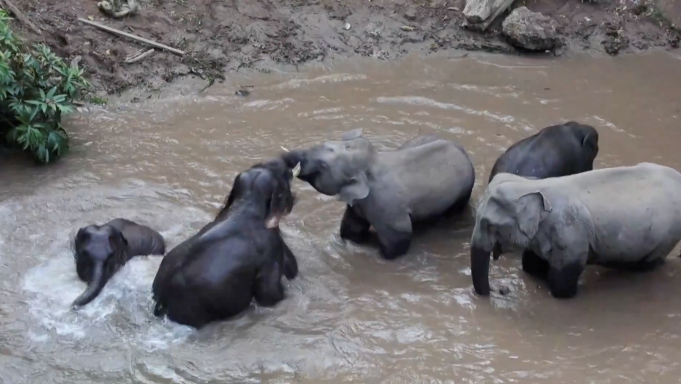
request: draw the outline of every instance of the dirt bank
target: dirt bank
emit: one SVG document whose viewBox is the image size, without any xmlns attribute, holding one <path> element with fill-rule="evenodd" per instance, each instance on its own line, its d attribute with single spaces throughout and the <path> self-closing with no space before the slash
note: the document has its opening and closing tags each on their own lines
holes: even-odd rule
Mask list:
<svg viewBox="0 0 681 384">
<path fill-rule="evenodd" d="M 139 14 L 116 21 L 98 11 L 96 0 L 13 0 L 44 32 L 39 37 L 24 26 L 19 26 L 21 33 L 37 41 L 44 41 L 59 54 L 70 59 L 80 56 L 80 63 L 87 69 L 90 79 L 101 93 L 113 93 L 139 85 L 154 89 L 179 76 L 195 74 L 211 79 L 232 71 L 251 69 L 266 71 L 273 64 L 296 65 L 312 61 L 328 61 L 355 56 L 370 56 L 380 60 L 392 60 L 411 52 L 424 53 L 452 49 L 512 53 L 516 51 L 499 34 L 503 14 L 484 34 L 462 28 L 464 0 L 172 0 L 141 0 Z M 676 48 L 679 42 L 678 33 L 664 20 L 672 20 L 656 9 L 634 5 L 645 0 L 605 0 L 583 2 L 579 0 L 530 0 L 516 2 L 515 6 L 526 5 L 529 9 L 542 12 L 555 18 L 561 25 L 560 31 L 568 50 L 592 50 L 606 53 L 634 52 L 655 47 Z M 88 18 L 115 28 L 187 51 L 185 57 L 159 52 L 136 63 L 126 65 L 124 58 L 144 47 L 126 38 L 119 38 L 78 21 L 77 17 Z"/>
</svg>

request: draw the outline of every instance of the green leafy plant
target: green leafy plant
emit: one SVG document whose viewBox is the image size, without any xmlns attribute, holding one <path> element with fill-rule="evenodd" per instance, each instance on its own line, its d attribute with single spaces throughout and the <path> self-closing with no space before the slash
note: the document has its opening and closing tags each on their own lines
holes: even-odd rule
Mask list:
<svg viewBox="0 0 681 384">
<path fill-rule="evenodd" d="M 13 32 L 9 26 L 10 19 L 4 10 L 0 9 L 0 133 L 0 144 L 4 140 L 4 145 L 32 153 L 36 160 L 42 163 L 49 163 L 68 151 L 68 135 L 61 123 L 62 117 L 74 110 L 73 103 L 90 85 L 83 77 L 83 70 L 67 64 L 43 44 L 26 45 Z"/>
</svg>

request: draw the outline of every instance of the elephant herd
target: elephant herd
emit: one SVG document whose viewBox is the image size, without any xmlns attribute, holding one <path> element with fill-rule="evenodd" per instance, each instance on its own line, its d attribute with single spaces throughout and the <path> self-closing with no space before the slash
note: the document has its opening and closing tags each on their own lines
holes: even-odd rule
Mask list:
<svg viewBox="0 0 681 384">
<path fill-rule="evenodd" d="M 154 314 L 196 328 L 234 316 L 249 307 L 253 299 L 261 306 L 272 306 L 285 298 L 282 276 L 290 280 L 298 275 L 297 261 L 278 230 L 280 220 L 292 211 L 297 199 L 291 190 L 292 179 L 299 178 L 324 195 L 335 196 L 347 205 L 340 224 L 340 238 L 358 243 L 367 242 L 372 226 L 377 236 L 381 256 L 392 260 L 409 252 L 414 226 L 460 215 L 468 206 L 475 180 L 475 170 L 467 153 L 460 145 L 433 135 L 418 136 L 392 151 L 377 151 L 359 128 L 344 134 L 340 141 L 329 141 L 306 149 L 289 151 L 238 174 L 222 209 L 209 224 L 165 254 L 152 285 Z M 593 170 L 593 163 L 599 151 L 599 134 L 592 126 L 571 122 L 548 127 L 512 145 L 496 161 L 476 210 L 470 250 L 471 275 L 476 293 L 490 295 L 489 271 L 491 255 L 495 260 L 504 252 L 521 251 L 524 272 L 547 281 L 552 296 L 565 299 L 576 295 L 578 279 L 587 264 L 632 270 L 648 270 L 662 263 L 681 238 L 681 174 L 670 167 L 649 163 Z M 77 276 L 89 286 L 74 302 L 74 308 L 92 302 L 115 272 L 135 255 L 164 255 L 166 242 L 157 231 L 125 219 L 115 219 L 103 225 L 92 225 L 79 229 L 74 241 Z"/>
</svg>

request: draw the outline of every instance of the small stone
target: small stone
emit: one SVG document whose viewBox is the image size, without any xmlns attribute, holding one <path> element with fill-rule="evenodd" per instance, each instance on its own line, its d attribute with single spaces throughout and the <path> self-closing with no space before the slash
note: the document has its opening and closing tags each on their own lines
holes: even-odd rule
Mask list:
<svg viewBox="0 0 681 384">
<path fill-rule="evenodd" d="M 246 97 L 249 96 L 250 92 L 245 90 L 240 89 L 235 92 L 235 95 L 242 97 Z"/>
<path fill-rule="evenodd" d="M 551 50 L 557 46 L 559 42 L 558 31 L 557 33 L 558 23 L 550 17 L 537 12 L 533 12 L 523 6 L 515 9 L 502 23 L 503 32 L 506 36 L 512 45 L 528 50 L 537 51 Z"/>
</svg>

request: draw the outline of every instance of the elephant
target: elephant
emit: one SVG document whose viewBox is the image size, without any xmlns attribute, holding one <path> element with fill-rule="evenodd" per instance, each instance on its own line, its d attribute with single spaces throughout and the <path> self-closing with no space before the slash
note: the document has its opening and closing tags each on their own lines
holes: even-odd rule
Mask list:
<svg viewBox="0 0 681 384">
<path fill-rule="evenodd" d="M 72 306 L 76 308 L 86 305 L 96 298 L 111 277 L 133 257 L 143 255 L 163 255 L 165 251 L 165 241 L 162 235 L 149 227 L 121 218 L 116 218 L 103 225 L 90 225 L 79 229 L 74 240 L 76 271 L 81 280 L 88 283 L 87 289 L 77 298 L 73 302 Z"/>
<path fill-rule="evenodd" d="M 474 167 L 466 151 L 458 144 L 432 134 L 416 136 L 395 150 L 379 152 L 363 134 L 363 129 L 356 129 L 342 134 L 342 141 L 330 141 L 305 149 L 291 151 L 291 156 L 300 162 L 301 168 L 298 178 L 308 183 L 321 194 L 337 197 L 347 205 L 340 226 L 340 238 L 363 244 L 368 238 L 370 227 L 374 228 L 378 237 L 380 253 L 383 258 L 391 260 L 406 254 L 411 246 L 413 225 L 432 221 L 446 214 L 462 212 L 468 204 L 475 180 Z"/>
<path fill-rule="evenodd" d="M 279 228 L 279 221 L 291 212 L 296 201 L 290 185 L 295 172 L 288 166 L 284 155 L 276 159 L 255 165 L 236 176 L 226 201 L 214 220 L 168 253 L 161 264 L 152 285 L 153 297 L 155 304 L 154 315 L 160 317 L 165 315 L 172 321 L 199 329 L 211 322 L 226 319 L 240 313 L 250 306 L 253 299 L 261 306 L 273 306 L 284 299 L 284 288 L 281 281 L 282 274 L 290 281 L 298 275 L 298 264 L 294 255 L 282 238 Z"/>
<path fill-rule="evenodd" d="M 515 143 L 506 150 L 496 161 L 489 176 L 488 183 L 499 173 L 508 173 L 541 179 L 551 177 L 565 176 L 593 170 L 593 163 L 599 151 L 598 142 L 599 137 L 596 129 L 591 126 L 571 121 L 563 124 L 546 127 L 539 132 Z"/>
<path fill-rule="evenodd" d="M 559 299 L 573 298 L 577 293 L 578 280 L 587 264 L 633 271 L 648 271 L 661 264 L 681 238 L 681 173 L 669 167 L 651 163 L 640 163 L 635 165 L 594 170 L 572 175 L 543 179 L 530 179 L 508 173 L 498 173 L 488 186 L 479 202 L 471 242 L 470 256 L 472 280 L 476 293 L 484 296 L 490 293 L 489 277 L 490 253 L 497 259 L 503 253 L 522 250 L 522 268 L 530 275 L 547 280 L 551 295 Z"/>
</svg>

